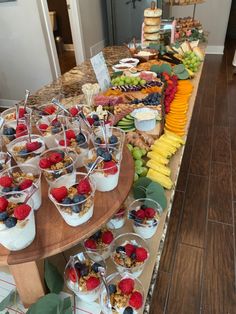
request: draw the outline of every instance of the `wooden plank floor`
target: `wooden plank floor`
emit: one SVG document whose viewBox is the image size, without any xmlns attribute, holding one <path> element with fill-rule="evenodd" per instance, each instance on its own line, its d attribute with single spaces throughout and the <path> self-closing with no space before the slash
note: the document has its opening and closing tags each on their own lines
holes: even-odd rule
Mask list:
<svg viewBox="0 0 236 314">
<path fill-rule="evenodd" d="M 236 268 L 235 257 L 236 235 L 236 115 L 236 72 L 232 65 L 232 61 L 236 42 L 226 42 L 226 48 L 224 56 L 214 55 L 208 55 L 205 62 L 194 110 L 180 173 L 174 202 L 173 206 L 153 297 L 150 314 L 236 314 Z"/>
</svg>

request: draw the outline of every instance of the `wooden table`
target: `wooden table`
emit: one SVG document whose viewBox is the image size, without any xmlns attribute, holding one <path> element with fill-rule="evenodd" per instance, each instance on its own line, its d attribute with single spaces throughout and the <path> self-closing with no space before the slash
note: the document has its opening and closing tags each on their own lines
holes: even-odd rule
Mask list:
<svg viewBox="0 0 236 314">
<path fill-rule="evenodd" d="M 25 249 L 17 252 L 11 252 L 0 245 L 0 266 L 4 265 L 8 265 L 15 280 L 18 292 L 23 303 L 26 307 L 35 302 L 45 294 L 45 290 L 43 278 L 44 269 L 43 268 L 43 259 L 50 256 L 60 253 L 74 246 L 84 239 L 90 236 L 112 217 L 126 199 L 133 184 L 134 168 L 133 159 L 127 147 L 124 147 L 123 158 L 121 165 L 120 177 L 118 187 L 112 191 L 104 193 L 100 192 L 96 192 L 95 197 L 94 215 L 87 223 L 78 227 L 71 227 L 65 223 L 60 214 L 52 202 L 48 198 L 48 185 L 43 177 L 42 182 L 42 194 L 43 198 L 42 205 L 39 210 L 35 212 L 36 216 L 36 237 L 33 243 Z"/>
</svg>

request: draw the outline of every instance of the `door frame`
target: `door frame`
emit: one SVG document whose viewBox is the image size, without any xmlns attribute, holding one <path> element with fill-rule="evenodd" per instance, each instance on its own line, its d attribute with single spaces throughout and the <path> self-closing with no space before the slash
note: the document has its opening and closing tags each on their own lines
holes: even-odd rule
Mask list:
<svg viewBox="0 0 236 314">
<path fill-rule="evenodd" d="M 60 66 L 53 33 L 51 26 L 51 23 L 49 15 L 49 11 L 48 7 L 47 0 L 37 0 L 38 7 L 43 33 L 45 38 L 45 42 L 49 58 L 50 65 L 53 79 L 57 79 L 61 74 Z M 85 52 L 83 36 L 81 18 L 79 3 L 79 1 L 75 0 L 65 0 L 70 6 L 69 18 L 72 36 L 74 47 L 76 62 L 77 65 L 85 61 Z"/>
</svg>

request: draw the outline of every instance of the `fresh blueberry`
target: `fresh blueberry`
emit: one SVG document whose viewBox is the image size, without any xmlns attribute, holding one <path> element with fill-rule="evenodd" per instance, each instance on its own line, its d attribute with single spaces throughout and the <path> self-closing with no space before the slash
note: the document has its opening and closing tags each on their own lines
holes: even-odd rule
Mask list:
<svg viewBox="0 0 236 314">
<path fill-rule="evenodd" d="M 92 270 L 96 273 L 100 272 L 99 271 L 99 268 L 103 266 L 102 265 L 96 262 L 92 265 Z"/>
<path fill-rule="evenodd" d="M 4 128 L 3 133 L 5 135 L 14 135 L 16 132 L 14 128 L 10 127 L 8 128 Z"/>
<path fill-rule="evenodd" d="M 8 218 L 8 214 L 5 210 L 4 212 L 0 212 L 0 221 L 3 221 Z"/>
<path fill-rule="evenodd" d="M 129 307 L 126 307 L 123 313 L 124 314 L 133 314 L 134 312 L 132 308 L 133 307 L 127 306 Z"/>
<path fill-rule="evenodd" d="M 75 268 L 79 270 L 83 268 L 84 266 L 84 264 L 80 262 L 76 262 L 74 266 L 75 266 Z"/>
<path fill-rule="evenodd" d="M 93 162 L 89 162 L 87 165 L 88 168 L 91 168 L 93 164 Z"/>
<path fill-rule="evenodd" d="M 14 186 L 13 188 L 12 186 L 12 191 L 15 192 L 20 191 L 20 187 L 18 186 Z"/>
<path fill-rule="evenodd" d="M 140 209 L 141 208 L 143 210 L 144 210 L 148 207 L 145 205 L 141 205 Z"/>
<path fill-rule="evenodd" d="M 87 276 L 89 273 L 89 267 L 88 266 L 84 264 L 80 269 L 80 275 L 83 276 Z"/>
<path fill-rule="evenodd" d="M 62 122 L 58 121 L 55 120 L 51 122 L 51 125 L 55 127 L 60 128 L 61 127 L 61 123 Z"/>
<path fill-rule="evenodd" d="M 133 252 L 130 257 L 131 257 L 131 259 L 135 260 L 136 258 L 136 254 L 137 253 Z"/>
<path fill-rule="evenodd" d="M 105 153 L 104 149 L 99 147 L 97 150 L 97 156 L 101 156 Z"/>
<path fill-rule="evenodd" d="M 112 144 L 116 144 L 118 142 L 118 138 L 114 135 L 112 135 L 109 140 L 109 143 Z"/>
<path fill-rule="evenodd" d="M 95 143 L 98 144 L 102 144 L 102 141 L 100 137 L 98 137 L 95 139 Z"/>
<path fill-rule="evenodd" d="M 112 284 L 111 283 L 108 287 L 110 294 L 116 293 L 117 291 L 116 285 Z"/>
<path fill-rule="evenodd" d="M 95 114 L 94 115 L 93 113 L 92 118 L 94 121 L 99 121 L 99 116 Z"/>
<path fill-rule="evenodd" d="M 26 157 L 28 154 L 29 153 L 27 149 L 23 149 L 19 151 L 18 154 L 20 157 Z"/>
<path fill-rule="evenodd" d="M 80 205 L 73 205 L 72 207 L 72 211 L 75 213 L 79 213 L 81 210 L 81 209 Z"/>
<path fill-rule="evenodd" d="M 56 134 L 60 132 L 61 130 L 61 128 L 57 127 L 53 127 L 51 130 L 52 134 Z"/>
<path fill-rule="evenodd" d="M 100 126 L 100 121 L 94 121 L 94 124 L 93 125 L 97 127 L 98 126 Z"/>
<path fill-rule="evenodd" d="M 135 219 L 136 215 L 136 211 L 135 210 L 131 210 L 129 213 L 129 219 Z"/>
<path fill-rule="evenodd" d="M 72 173 L 74 170 L 74 168 L 72 164 L 71 166 L 67 167 L 67 173 Z"/>
<path fill-rule="evenodd" d="M 61 175 L 61 171 L 60 170 L 56 170 L 55 172 L 54 170 L 54 178 L 56 179 L 60 177 Z"/>
<path fill-rule="evenodd" d="M 112 155 L 108 152 L 104 152 L 102 155 L 102 156 L 104 159 L 104 161 L 111 161 L 112 159 Z"/>
<path fill-rule="evenodd" d="M 12 191 L 12 188 L 10 187 L 4 187 L 2 190 L 3 193 L 8 193 Z"/>
<path fill-rule="evenodd" d="M 62 200 L 62 204 L 69 205 L 67 204 L 71 204 L 74 202 L 68 197 L 67 197 Z"/>
<path fill-rule="evenodd" d="M 14 217 L 11 217 L 7 218 L 5 221 L 4 219 L 4 224 L 5 224 L 7 228 L 11 228 L 15 226 L 17 223 L 17 219 Z"/>
<path fill-rule="evenodd" d="M 79 203 L 84 201 L 86 198 L 84 195 L 75 195 L 73 198 L 73 202 L 75 203 Z"/>
<path fill-rule="evenodd" d="M 118 253 L 123 252 L 125 252 L 125 247 L 121 246 L 118 246 L 116 249 L 117 254 Z"/>
<path fill-rule="evenodd" d="M 85 136 L 81 133 L 80 133 L 76 136 L 76 140 L 78 144 L 81 144 L 85 142 L 86 140 Z"/>
<path fill-rule="evenodd" d="M 97 240 L 100 238 L 101 238 L 102 234 L 101 230 L 99 230 L 91 236 L 92 239 Z"/>
</svg>

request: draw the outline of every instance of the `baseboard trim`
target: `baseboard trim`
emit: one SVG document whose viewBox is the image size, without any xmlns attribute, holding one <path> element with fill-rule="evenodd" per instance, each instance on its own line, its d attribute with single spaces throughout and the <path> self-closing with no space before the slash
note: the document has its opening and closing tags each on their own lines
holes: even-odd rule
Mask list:
<svg viewBox="0 0 236 314">
<path fill-rule="evenodd" d="M 0 99 L 0 107 L 5 108 L 9 108 L 13 106 L 15 106 L 13 105 L 19 102 L 19 100 L 14 100 L 4 99 Z"/>
<path fill-rule="evenodd" d="M 220 55 L 224 54 L 224 46 L 213 46 L 209 45 L 208 47 L 207 45 L 206 54 L 222 54 Z"/>
<path fill-rule="evenodd" d="M 67 51 L 74 51 L 74 45 L 72 44 L 64 44 L 64 50 Z"/>
</svg>

